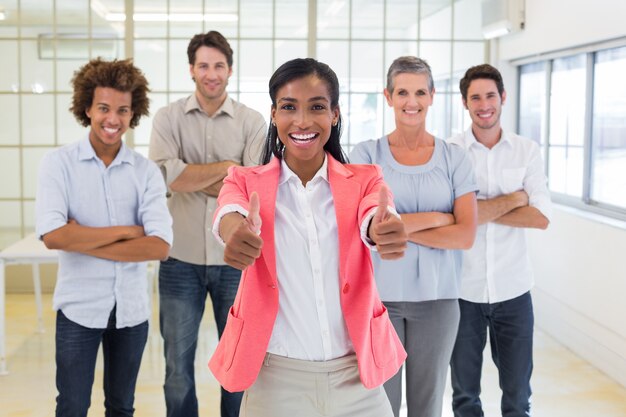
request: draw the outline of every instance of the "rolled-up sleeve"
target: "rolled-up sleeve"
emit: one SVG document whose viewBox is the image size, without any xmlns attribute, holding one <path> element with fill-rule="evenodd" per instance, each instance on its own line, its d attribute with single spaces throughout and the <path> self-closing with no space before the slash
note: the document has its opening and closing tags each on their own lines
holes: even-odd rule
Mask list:
<svg viewBox="0 0 626 417">
<path fill-rule="evenodd" d="M 147 161 L 149 164 L 147 175 L 147 181 L 144 194 L 139 209 L 138 216 L 140 221 L 144 228 L 145 235 L 159 237 L 171 246 L 173 242 L 172 218 L 168 209 L 166 199 L 166 189 L 164 181 L 155 164 L 151 161 Z"/>
<path fill-rule="evenodd" d="M 552 216 L 552 207 L 550 195 L 547 184 L 547 178 L 544 172 L 544 164 L 538 146 L 534 145 L 532 149 L 525 177 L 523 183 L 524 189 L 527 193 L 529 197 L 529 205 L 536 208 L 550 221 Z"/>
<path fill-rule="evenodd" d="M 261 159 L 267 133 L 267 125 L 261 114 L 254 112 L 249 116 L 252 120 L 249 130 L 245 135 L 246 143 L 242 160 L 244 166 L 251 166 L 258 165 L 262 162 Z"/>
<path fill-rule="evenodd" d="M 168 110 L 168 106 L 159 110 L 154 117 L 150 140 L 149 158 L 155 162 L 160 169 L 166 184 L 168 188 L 184 170 L 188 166 L 180 157 L 180 141 L 173 132 L 172 129 L 176 124 L 170 120 L 170 116 Z"/>
<path fill-rule="evenodd" d="M 67 185 L 64 177 L 62 164 L 60 158 L 60 153 L 52 151 L 45 155 L 40 164 L 38 175 L 38 180 L 36 198 L 36 232 L 40 240 L 43 235 L 66 225 L 68 221 L 68 209 L 69 205 Z"/>
</svg>

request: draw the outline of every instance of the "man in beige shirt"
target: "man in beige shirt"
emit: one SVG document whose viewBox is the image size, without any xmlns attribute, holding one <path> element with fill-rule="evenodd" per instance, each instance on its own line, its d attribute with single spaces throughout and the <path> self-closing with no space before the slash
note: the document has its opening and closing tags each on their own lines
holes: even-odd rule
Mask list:
<svg viewBox="0 0 626 417">
<path fill-rule="evenodd" d="M 168 205 L 173 218 L 174 243 L 168 260 L 161 262 L 159 274 L 160 308 L 160 324 L 166 360 L 165 395 L 168 417 L 198 417 L 198 411 L 194 375 L 194 361 L 199 327 L 208 293 L 211 297 L 219 338 L 222 333 L 239 284 L 240 271 L 225 264 L 221 247 L 210 232 L 217 196 L 230 165 L 258 165 L 267 129 L 264 119 L 259 113 L 228 97 L 226 87 L 232 73 L 233 53 L 227 40 L 217 31 L 193 36 L 187 48 L 191 76 L 196 85 L 194 94 L 174 102 L 158 111 L 154 119 L 150 145 L 150 157 L 161 169 L 168 187 Z M 242 393 L 230 393 L 222 389 L 221 417 L 238 416 Z"/>
</svg>

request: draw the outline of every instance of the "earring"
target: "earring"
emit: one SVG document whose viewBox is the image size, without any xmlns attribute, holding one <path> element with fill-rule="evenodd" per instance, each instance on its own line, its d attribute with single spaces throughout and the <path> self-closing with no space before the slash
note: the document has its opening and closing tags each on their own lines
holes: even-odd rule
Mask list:
<svg viewBox="0 0 626 417">
<path fill-rule="evenodd" d="M 338 121 L 334 121 L 332 124 L 333 127 L 336 127 L 338 123 Z"/>
<path fill-rule="evenodd" d="M 275 121 L 272 121 L 271 123 L 273 127 L 276 127 L 276 125 Z"/>
</svg>

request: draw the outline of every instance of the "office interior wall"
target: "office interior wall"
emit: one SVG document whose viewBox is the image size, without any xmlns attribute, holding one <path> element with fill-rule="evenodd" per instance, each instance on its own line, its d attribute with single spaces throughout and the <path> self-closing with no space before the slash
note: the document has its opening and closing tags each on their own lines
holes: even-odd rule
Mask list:
<svg viewBox="0 0 626 417">
<path fill-rule="evenodd" d="M 268 116 L 267 80 L 275 68 L 284 61 L 314 50 L 319 59 L 330 64 L 338 74 L 342 92 L 340 101 L 345 122 L 342 140 L 346 151 L 359 141 L 380 136 L 393 129 L 392 111 L 385 105 L 382 93 L 386 68 L 396 56 L 418 53 L 432 64 L 437 90 L 436 100 L 428 115 L 429 131 L 442 138 L 462 130 L 468 123 L 458 92 L 458 75 L 464 68 L 483 62 L 485 49 L 480 26 L 480 0 L 387 0 L 374 2 L 369 0 L 242 0 L 232 2 L 156 0 L 110 0 L 62 2 L 51 0 L 8 0 L 2 4 L 7 19 L 0 21 L 0 53 L 10 64 L 3 67 L 0 88 L 0 175 L 5 181 L 0 189 L 0 250 L 34 231 L 34 202 L 38 164 L 45 152 L 83 137 L 87 130 L 79 126 L 68 111 L 71 95 L 70 80 L 74 71 L 90 57 L 121 58 L 132 55 L 137 65 L 145 71 L 151 85 L 151 113 L 169 102 L 188 95 L 192 88 L 185 51 L 192 34 L 211 29 L 219 30 L 229 38 L 235 52 L 234 72 L 229 84 L 229 94 Z M 217 11 L 237 15 L 237 22 L 162 22 L 134 21 L 133 27 L 107 19 L 110 12 L 124 12 L 126 8 L 136 11 L 201 13 Z M 151 121 L 148 116 L 134 131 L 126 133 L 126 141 L 138 151 L 147 155 Z M 30 276 L 22 276 L 23 269 L 8 267 L 7 274 L 7 291 L 30 291 Z M 311 21 L 309 3 L 317 4 L 317 18 Z M 307 37 L 309 24 L 316 24 L 315 36 Z"/>
<path fill-rule="evenodd" d="M 532 231 L 528 237 L 536 282 L 534 293 L 537 325 L 555 337 L 562 343 L 626 387 L 626 304 L 623 299 L 626 292 L 626 274 L 624 270 L 624 249 L 626 245 L 626 225 L 619 222 L 605 223 L 601 217 L 584 214 L 565 207 L 556 207 L 550 227 L 547 231 Z M 497 60 L 496 64 L 505 68 L 511 68 L 511 61 L 625 37 L 626 29 L 623 19 L 626 14 L 626 2 L 610 0 L 599 0 L 591 3 L 580 0 L 526 0 L 526 27 L 524 31 L 504 37 L 495 42 Z M 507 110 L 509 117 L 515 112 L 514 99 Z M 581 101 L 585 98 L 581 87 Z"/>
</svg>

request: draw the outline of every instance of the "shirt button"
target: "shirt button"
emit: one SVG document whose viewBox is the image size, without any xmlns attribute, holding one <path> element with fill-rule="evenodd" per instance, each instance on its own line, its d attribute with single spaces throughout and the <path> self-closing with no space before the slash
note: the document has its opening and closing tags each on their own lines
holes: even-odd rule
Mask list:
<svg viewBox="0 0 626 417">
<path fill-rule="evenodd" d="M 343 293 L 346 294 L 348 293 L 350 289 L 350 285 L 347 283 L 346 283 L 343 288 Z"/>
</svg>

